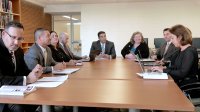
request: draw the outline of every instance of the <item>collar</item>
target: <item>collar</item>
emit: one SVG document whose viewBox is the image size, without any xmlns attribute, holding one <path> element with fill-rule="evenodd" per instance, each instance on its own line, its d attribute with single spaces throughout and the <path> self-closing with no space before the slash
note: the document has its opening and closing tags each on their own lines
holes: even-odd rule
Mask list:
<svg viewBox="0 0 200 112">
<path fill-rule="evenodd" d="M 59 42 L 62 47 L 64 47 L 64 44 L 60 42 Z"/>
<path fill-rule="evenodd" d="M 173 42 L 171 41 L 167 42 L 167 44 L 169 45 Z"/>
<path fill-rule="evenodd" d="M 38 45 L 41 49 L 43 53 L 46 51 L 46 48 L 43 47 L 38 44 Z"/>
</svg>

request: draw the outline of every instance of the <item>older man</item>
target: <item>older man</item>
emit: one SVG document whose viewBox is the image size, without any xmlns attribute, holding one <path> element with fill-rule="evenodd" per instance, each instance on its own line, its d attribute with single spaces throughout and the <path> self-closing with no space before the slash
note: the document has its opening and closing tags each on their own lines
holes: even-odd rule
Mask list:
<svg viewBox="0 0 200 112">
<path fill-rule="evenodd" d="M 87 58 L 87 56 L 85 56 L 81 57 L 73 54 L 73 52 L 72 52 L 67 44 L 69 40 L 69 34 L 68 34 L 65 32 L 61 32 L 59 36 L 59 43 L 60 41 L 59 45 L 61 49 L 62 48 L 65 52 L 71 59 L 72 60 L 78 60 Z"/>
</svg>

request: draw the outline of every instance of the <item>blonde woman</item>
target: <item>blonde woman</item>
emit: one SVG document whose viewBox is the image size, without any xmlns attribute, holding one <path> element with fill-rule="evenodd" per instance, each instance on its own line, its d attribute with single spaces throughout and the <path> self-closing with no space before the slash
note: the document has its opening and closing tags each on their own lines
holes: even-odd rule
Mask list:
<svg viewBox="0 0 200 112">
<path fill-rule="evenodd" d="M 126 59 L 135 59 L 135 55 L 133 54 L 139 54 L 140 52 L 141 56 L 140 58 L 148 58 L 149 56 L 149 49 L 148 45 L 144 42 L 144 38 L 141 32 L 134 32 L 130 40 L 131 41 L 127 43 L 121 51 L 122 56 Z"/>
</svg>

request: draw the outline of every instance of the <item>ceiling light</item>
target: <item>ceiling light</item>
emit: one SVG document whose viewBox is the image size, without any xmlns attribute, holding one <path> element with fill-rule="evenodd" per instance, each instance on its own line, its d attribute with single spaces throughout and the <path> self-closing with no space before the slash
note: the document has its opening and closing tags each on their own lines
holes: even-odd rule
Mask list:
<svg viewBox="0 0 200 112">
<path fill-rule="evenodd" d="M 73 20 L 79 20 L 77 19 L 72 17 L 72 18 L 70 16 L 61 16 L 68 19 L 70 19 L 71 18 Z"/>
</svg>

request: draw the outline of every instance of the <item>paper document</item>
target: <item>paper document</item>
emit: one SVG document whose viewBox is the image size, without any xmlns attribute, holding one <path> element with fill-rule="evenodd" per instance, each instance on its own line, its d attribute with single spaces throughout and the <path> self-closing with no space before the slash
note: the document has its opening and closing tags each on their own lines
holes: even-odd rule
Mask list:
<svg viewBox="0 0 200 112">
<path fill-rule="evenodd" d="M 135 73 L 138 75 L 144 78 L 145 79 L 168 79 L 168 75 L 166 73 L 152 72 L 146 72 L 144 73 Z"/>
<path fill-rule="evenodd" d="M 41 88 L 50 88 L 57 87 L 63 83 L 64 82 L 34 82 L 36 83 L 29 84 L 29 86 L 33 86 Z"/>
<path fill-rule="evenodd" d="M 75 72 L 79 70 L 81 68 L 66 68 L 68 69 L 61 70 L 57 71 L 59 70 L 54 71 L 56 70 L 52 71 L 53 74 L 70 74 Z"/>
<path fill-rule="evenodd" d="M 64 81 L 68 79 L 68 75 L 63 76 L 51 77 L 44 77 L 35 82 L 36 83 L 29 84 L 29 86 L 42 87 L 50 88 L 55 87 L 57 87 L 63 83 L 64 83 Z"/>
<path fill-rule="evenodd" d="M 10 85 L 3 85 L 0 89 L 0 95 L 3 95 L 8 96 L 6 95 L 11 96 L 9 95 L 18 96 L 23 96 L 32 92 L 36 90 L 37 89 L 33 86 L 24 86 Z"/>
<path fill-rule="evenodd" d="M 68 75 L 65 75 L 65 76 L 51 77 L 44 77 L 38 80 L 38 82 L 44 81 L 44 82 L 48 81 L 49 82 L 63 82 L 68 79 Z"/>
</svg>

